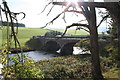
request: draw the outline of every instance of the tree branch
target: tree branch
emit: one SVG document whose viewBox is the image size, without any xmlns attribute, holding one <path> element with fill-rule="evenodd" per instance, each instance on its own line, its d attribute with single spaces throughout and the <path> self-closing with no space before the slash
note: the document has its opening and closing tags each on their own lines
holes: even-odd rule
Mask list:
<svg viewBox="0 0 120 80">
<path fill-rule="evenodd" d="M 68 28 L 67 26 L 64 32 L 61 37 L 62 38 L 66 33 L 68 29 Z"/>
<path fill-rule="evenodd" d="M 86 24 L 84 24 L 74 23 L 71 25 L 66 27 L 68 27 L 69 28 L 75 26 L 82 26 L 88 28 L 90 26 Z"/>
<path fill-rule="evenodd" d="M 54 21 L 58 18 L 64 13 L 67 11 L 68 11 L 68 10 L 70 6 L 68 4 L 67 8 L 63 9 L 65 10 L 59 14 L 53 19 L 49 22 L 43 27 L 40 28 L 45 28 L 47 25 L 52 23 L 52 25 Z"/>
<path fill-rule="evenodd" d="M 90 31 L 84 28 L 80 27 L 79 27 L 75 30 L 78 30 L 82 29 L 89 33 L 90 33 Z"/>
<path fill-rule="evenodd" d="M 73 12 L 83 14 L 83 12 L 81 11 L 72 10 L 69 10 L 65 12 Z"/>
<path fill-rule="evenodd" d="M 54 7 L 54 5 L 53 5 L 47 15 L 48 16 L 51 12 Z"/>
<path fill-rule="evenodd" d="M 45 28 L 46 26 L 52 23 L 52 25 L 54 21 L 58 18 L 59 18 L 62 13 L 64 13 L 64 11 L 59 14 L 53 19 L 49 22 L 43 27 L 40 28 Z"/>
<path fill-rule="evenodd" d="M 112 8 L 112 6 L 107 6 L 110 5 L 115 4 L 119 2 L 78 2 L 78 5 L 81 6 L 92 6 L 100 8 L 109 8 L 107 7 Z M 67 2 L 52 2 L 53 5 L 58 5 L 65 6 L 69 3 Z M 72 6 L 72 5 L 71 4 L 71 6 Z"/>
<path fill-rule="evenodd" d="M 68 29 L 69 28 L 70 28 L 74 26 L 83 26 L 87 28 L 88 28 L 89 25 L 85 24 L 74 23 L 71 25 L 66 27 L 65 31 L 64 32 L 61 37 L 63 37 L 66 33 Z M 83 29 L 88 32 L 89 32 L 89 31 L 83 28 L 80 29 Z"/>
<path fill-rule="evenodd" d="M 109 15 L 105 15 L 107 16 L 104 16 L 100 22 L 97 27 L 99 27 L 104 20 L 109 17 Z"/>
<path fill-rule="evenodd" d="M 46 9 L 52 2 L 49 2 L 45 7 L 41 13 L 43 13 Z"/>
<path fill-rule="evenodd" d="M 61 19 L 63 19 L 65 23 L 67 23 L 65 19 L 65 14 L 64 12 L 63 18 Z"/>
</svg>

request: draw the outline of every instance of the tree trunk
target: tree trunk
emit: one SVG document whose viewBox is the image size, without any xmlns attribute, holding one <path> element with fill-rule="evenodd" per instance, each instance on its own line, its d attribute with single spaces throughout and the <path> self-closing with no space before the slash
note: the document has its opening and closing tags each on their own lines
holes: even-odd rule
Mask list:
<svg viewBox="0 0 120 80">
<path fill-rule="evenodd" d="M 96 23 L 96 16 L 95 7 L 90 7 L 90 17 L 89 26 L 90 34 L 90 38 L 91 50 L 90 48 L 91 55 L 92 61 L 91 59 L 92 63 L 92 75 L 94 80 L 103 80 L 103 76 L 102 75 L 100 66 L 99 53 L 98 37 L 98 35 Z"/>
</svg>

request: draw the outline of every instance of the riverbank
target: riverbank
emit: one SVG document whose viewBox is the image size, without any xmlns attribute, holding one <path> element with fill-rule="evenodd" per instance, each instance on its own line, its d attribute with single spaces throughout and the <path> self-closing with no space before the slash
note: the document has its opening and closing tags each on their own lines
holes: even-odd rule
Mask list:
<svg viewBox="0 0 120 80">
<path fill-rule="evenodd" d="M 41 68 L 40 68 L 43 72 L 45 78 L 62 78 L 60 79 L 67 78 L 73 79 L 80 78 L 78 79 L 88 78 L 92 78 L 91 71 L 91 61 L 90 63 L 91 57 L 89 56 L 84 56 L 84 57 L 81 55 L 73 55 L 69 56 L 62 56 L 47 60 L 40 61 L 36 62 L 36 66 L 39 65 L 41 65 Z M 101 57 L 101 66 L 102 72 L 105 78 L 114 79 L 114 78 L 118 78 L 118 70 L 119 70 L 110 59 L 103 57 Z"/>
<path fill-rule="evenodd" d="M 35 51 L 35 50 L 27 48 L 22 48 L 22 51 L 20 48 L 14 49 L 16 48 L 11 48 L 11 53 L 14 54 L 22 52 L 20 51 L 24 52 Z"/>
<path fill-rule="evenodd" d="M 20 48 L 15 49 L 17 48 L 12 48 L 10 49 L 11 53 L 9 54 L 13 54 L 20 53 L 21 51 L 24 52 L 35 51 L 34 49 L 31 49 L 27 47 L 22 47 L 22 51 Z M 0 53 L 2 50 L 3 49 L 0 49 Z"/>
<path fill-rule="evenodd" d="M 54 56 L 53 54 L 49 54 L 49 55 L 45 52 L 40 53 L 40 51 L 33 51 L 35 53 L 31 53 L 31 50 L 29 53 L 28 51 L 28 56 L 34 59 L 35 63 L 35 66 L 33 67 L 39 66 L 40 70 L 43 72 L 44 76 L 44 78 L 59 78 L 57 79 L 61 78 L 61 79 L 65 78 L 69 79 L 67 78 L 74 79 L 78 78 L 81 79 L 86 78 L 90 78 L 92 77 L 91 72 L 91 56 L 89 55 L 85 55 L 81 54 L 77 55 L 61 56 Z M 106 78 L 118 78 L 118 69 L 114 63 L 113 61 L 108 58 L 104 57 L 100 57 L 101 65 L 101 69 L 104 76 Z M 114 79 L 110 79 L 112 80 Z M 44 55 L 41 55 L 42 54 Z"/>
</svg>

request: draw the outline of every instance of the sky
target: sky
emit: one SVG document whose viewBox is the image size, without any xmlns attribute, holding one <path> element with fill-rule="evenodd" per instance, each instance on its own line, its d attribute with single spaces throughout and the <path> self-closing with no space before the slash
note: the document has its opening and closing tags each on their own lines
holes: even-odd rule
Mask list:
<svg viewBox="0 0 120 80">
<path fill-rule="evenodd" d="M 48 17 L 47 14 L 52 6 L 53 5 L 49 5 L 43 13 L 41 13 L 45 6 L 49 1 L 47 0 L 6 0 L 9 7 L 12 12 L 22 12 L 26 13 L 26 18 L 22 20 L 21 19 L 23 15 L 22 14 L 18 16 L 18 19 L 19 23 L 23 23 L 27 26 L 25 27 L 32 28 L 39 28 L 44 26 L 61 12 L 64 10 L 61 6 L 55 6 L 52 11 L 49 15 Z M 65 27 L 72 24 L 73 23 L 75 23 L 81 20 L 84 20 L 85 19 L 83 15 L 81 14 L 80 13 L 78 17 L 75 15 L 71 13 L 66 13 L 66 19 L 67 23 L 66 24 L 62 18 L 63 16 L 62 14 L 59 19 L 58 19 L 52 24 L 47 26 L 47 28 L 52 28 L 65 29 Z M 106 24 L 104 23 L 103 23 L 100 28 L 100 29 L 105 31 L 106 27 L 105 28 Z M 96 0 L 97 1 L 101 2 L 100 1 L 100 0 Z M 2 6 L 2 1 L 0 2 L 1 4 Z M 99 20 L 101 19 L 100 17 Z M 102 1 L 104 0 L 101 0 Z"/>
</svg>

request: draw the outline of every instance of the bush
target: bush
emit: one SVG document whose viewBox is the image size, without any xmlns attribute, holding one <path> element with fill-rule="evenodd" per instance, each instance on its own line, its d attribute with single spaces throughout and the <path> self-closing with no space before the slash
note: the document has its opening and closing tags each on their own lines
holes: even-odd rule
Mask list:
<svg viewBox="0 0 120 80">
<path fill-rule="evenodd" d="M 50 60 L 40 61 L 36 63 L 36 65 L 40 65 L 38 64 L 42 65 L 41 70 L 43 71 L 45 79 L 46 78 L 76 78 L 74 79 L 79 78 L 90 78 L 92 77 L 91 72 L 91 65 L 89 61 L 90 61 L 88 58 L 80 59 L 80 56 L 66 56 L 64 57 L 58 57 Z"/>
<path fill-rule="evenodd" d="M 46 33 L 45 32 L 45 36 L 50 37 L 54 37 L 58 35 L 62 35 L 62 32 L 55 31 L 51 31 Z"/>
<path fill-rule="evenodd" d="M 103 57 L 99 58 L 101 59 L 101 64 L 102 72 L 105 73 L 103 72 L 108 72 L 112 69 L 116 69 L 117 67 L 117 65 L 113 62 L 114 61 L 109 58 Z"/>
<path fill-rule="evenodd" d="M 77 47 L 81 47 L 81 48 L 86 50 L 90 50 L 90 40 L 88 39 L 81 39 L 80 42 L 76 43 L 75 47 L 76 46 Z"/>
<path fill-rule="evenodd" d="M 120 61 L 119 63 L 120 59 L 120 56 L 118 48 L 118 41 L 114 39 L 112 43 L 110 43 L 107 47 L 107 51 L 109 52 L 110 56 L 110 58 L 115 62 L 113 63 L 117 63 L 118 67 L 120 67 Z"/>
<path fill-rule="evenodd" d="M 105 47 L 109 44 L 108 43 L 107 41 L 103 39 L 99 39 L 98 43 L 99 41 L 99 46 L 100 50 L 99 48 L 100 55 L 104 57 L 108 57 L 109 53 L 107 50 L 107 47 Z M 75 46 L 79 47 L 83 49 L 83 51 L 89 51 L 90 49 L 90 40 L 88 39 L 81 39 L 80 42 L 78 42 Z"/>
<path fill-rule="evenodd" d="M 10 57 L 10 62 L 14 64 L 12 65 L 8 67 L 9 66 L 4 66 L 3 71 L 2 69 L 4 76 L 4 78 L 10 78 L 8 79 L 15 78 L 15 79 L 18 78 L 16 79 L 27 78 L 44 78 L 44 76 L 41 70 L 40 69 L 41 65 L 35 66 L 35 62 L 29 57 L 26 55 L 23 56 L 23 60 L 24 62 L 23 64 L 21 60 L 22 56 L 18 55 L 14 55 Z"/>
</svg>

